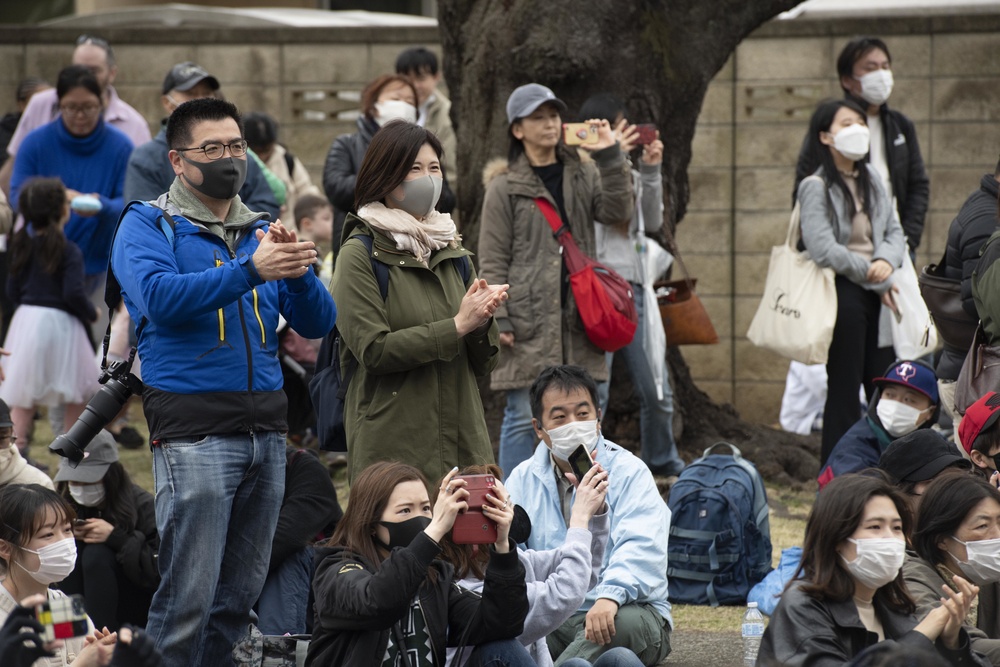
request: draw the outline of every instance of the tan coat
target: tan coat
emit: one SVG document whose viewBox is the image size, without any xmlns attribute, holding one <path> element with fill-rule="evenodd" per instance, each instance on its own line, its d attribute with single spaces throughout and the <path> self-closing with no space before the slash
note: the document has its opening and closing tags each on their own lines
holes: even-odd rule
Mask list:
<svg viewBox="0 0 1000 667">
<path fill-rule="evenodd" d="M 457 183 L 456 161 L 457 145 L 456 135 L 451 122 L 450 115 L 451 102 L 441 91 L 435 91 L 433 100 L 426 109 L 426 119 L 424 123 L 424 128 L 435 134 L 441 143 L 444 153 L 441 161 L 445 176 L 454 191 Z"/>
<path fill-rule="evenodd" d="M 604 352 L 591 343 L 585 333 L 570 290 L 560 309 L 561 278 L 563 273 L 560 246 L 533 199 L 543 197 L 556 204 L 523 155 L 511 166 L 502 160 L 489 163 L 484 173 L 486 191 L 479 238 L 480 274 L 491 284 L 510 284 L 509 300 L 496 314 L 501 332 L 514 332 L 514 348 L 502 348 L 499 365 L 491 376 L 491 387 L 496 390 L 508 390 L 528 387 L 543 369 L 551 365 L 573 364 L 582 366 L 598 380 L 607 379 Z M 591 257 L 597 257 L 593 222 L 616 225 L 631 220 L 634 203 L 630 174 L 622 153 L 616 145 L 593 154 L 593 160 L 583 160 L 574 152 L 559 145 L 559 159 L 564 164 L 563 191 L 570 229 L 582 252 Z"/>
</svg>

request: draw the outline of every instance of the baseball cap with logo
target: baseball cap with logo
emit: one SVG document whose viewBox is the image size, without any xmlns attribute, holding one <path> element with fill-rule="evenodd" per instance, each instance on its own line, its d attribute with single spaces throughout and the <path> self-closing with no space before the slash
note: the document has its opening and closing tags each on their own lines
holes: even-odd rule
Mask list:
<svg viewBox="0 0 1000 667">
<path fill-rule="evenodd" d="M 54 478 L 55 482 L 68 481 L 74 481 L 86 484 L 95 483 L 102 480 L 111 464 L 119 460 L 117 445 L 112 434 L 103 428 L 94 438 L 86 448 L 83 460 L 75 467 L 70 467 L 68 459 L 61 459 L 57 473 Z"/>
<path fill-rule="evenodd" d="M 933 370 L 922 362 L 906 360 L 896 363 L 887 370 L 883 377 L 874 378 L 873 382 L 881 387 L 887 384 L 894 384 L 912 389 L 928 397 L 934 405 L 940 403 L 936 376 Z"/>
<path fill-rule="evenodd" d="M 970 454 L 977 438 L 985 431 L 993 426 L 1000 418 L 1000 395 L 996 392 L 989 392 L 968 407 L 959 427 L 959 439 L 965 451 Z"/>
<path fill-rule="evenodd" d="M 204 80 L 213 90 L 218 90 L 220 86 L 219 81 L 200 66 L 189 61 L 174 65 L 168 73 L 163 83 L 162 94 L 166 95 L 172 90 L 185 91 L 189 90 Z"/>
</svg>

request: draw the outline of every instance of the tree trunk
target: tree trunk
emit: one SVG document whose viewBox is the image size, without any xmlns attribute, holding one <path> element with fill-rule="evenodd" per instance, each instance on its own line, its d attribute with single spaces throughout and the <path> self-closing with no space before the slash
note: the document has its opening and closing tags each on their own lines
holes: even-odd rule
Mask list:
<svg viewBox="0 0 1000 667">
<path fill-rule="evenodd" d="M 667 223 L 672 228 L 683 218 L 690 195 L 687 172 L 696 122 L 708 85 L 744 37 L 773 16 L 798 4 L 798 0 L 589 0 L 438 0 L 444 74 L 452 99 L 452 117 L 460 149 L 457 156 L 460 217 L 465 246 L 476 250 L 484 191 L 480 176 L 488 159 L 507 155 L 507 125 L 504 102 L 515 87 L 533 81 L 551 87 L 573 112 L 587 98 L 596 92 L 611 91 L 623 99 L 634 122 L 653 122 L 660 128 L 664 147 L 663 171 Z M 673 347 L 668 355 L 675 388 L 675 405 L 684 428 L 678 444 L 689 459 L 717 440 L 735 441 L 771 480 L 806 480 L 817 474 L 816 442 L 742 421 L 730 405 L 716 405 L 694 385 L 681 354 Z M 629 445 L 629 435 L 621 425 L 632 421 L 638 434 L 636 402 L 614 400 L 605 424 L 605 433 Z M 484 396 L 494 434 L 503 398 Z M 617 382 L 612 394 L 619 397 L 630 388 Z M 619 381 L 628 379 L 623 367 L 615 376 Z"/>
</svg>

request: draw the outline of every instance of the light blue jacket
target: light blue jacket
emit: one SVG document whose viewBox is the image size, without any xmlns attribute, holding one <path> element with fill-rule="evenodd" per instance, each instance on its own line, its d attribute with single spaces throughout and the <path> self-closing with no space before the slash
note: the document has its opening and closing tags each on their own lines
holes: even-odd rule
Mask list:
<svg viewBox="0 0 1000 667">
<path fill-rule="evenodd" d="M 589 592 L 579 611 L 588 611 L 599 597 L 614 600 L 620 606 L 632 603 L 648 603 L 673 626 L 668 599 L 667 552 L 670 511 L 660 495 L 650 472 L 642 460 L 602 437 L 598 443 L 595 459 L 609 474 L 609 486 L 606 500 L 610 515 L 610 533 L 598 585 Z M 562 513 L 554 470 L 548 447 L 540 442 L 531 459 L 523 462 L 512 471 L 505 483 L 508 491 L 531 517 L 532 530 L 526 547 L 539 551 L 558 548 L 566 541 L 567 525 Z"/>
</svg>

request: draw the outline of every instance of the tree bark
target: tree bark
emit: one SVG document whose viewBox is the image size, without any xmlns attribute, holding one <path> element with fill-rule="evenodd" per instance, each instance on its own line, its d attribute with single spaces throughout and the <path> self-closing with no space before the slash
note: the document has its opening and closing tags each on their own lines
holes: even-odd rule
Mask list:
<svg viewBox="0 0 1000 667">
<path fill-rule="evenodd" d="M 476 249 L 484 188 L 480 178 L 487 160 L 506 156 L 509 130 L 504 105 L 513 88 L 532 81 L 546 85 L 568 104 L 571 116 L 585 99 L 596 92 L 611 91 L 623 99 L 633 122 L 654 122 L 660 129 L 664 147 L 663 172 L 667 223 L 672 229 L 684 216 L 690 193 L 687 173 L 696 123 L 709 82 L 719 72 L 742 39 L 770 18 L 799 4 L 800 0 L 577 0 L 437 0 L 444 59 L 443 69 L 452 101 L 452 118 L 458 138 L 458 206 L 465 246 Z M 815 475 L 818 464 L 815 442 L 742 421 L 731 406 L 715 404 L 695 386 L 681 354 L 673 347 L 668 356 L 675 387 L 675 406 L 684 426 L 679 445 L 689 459 L 717 440 L 732 440 L 774 480 L 807 479 Z M 613 401 L 604 432 L 628 445 L 629 433 L 615 433 L 615 425 L 635 410 L 634 403 Z M 502 399 L 484 395 L 494 424 Z M 627 380 L 623 368 L 614 377 Z"/>
</svg>

